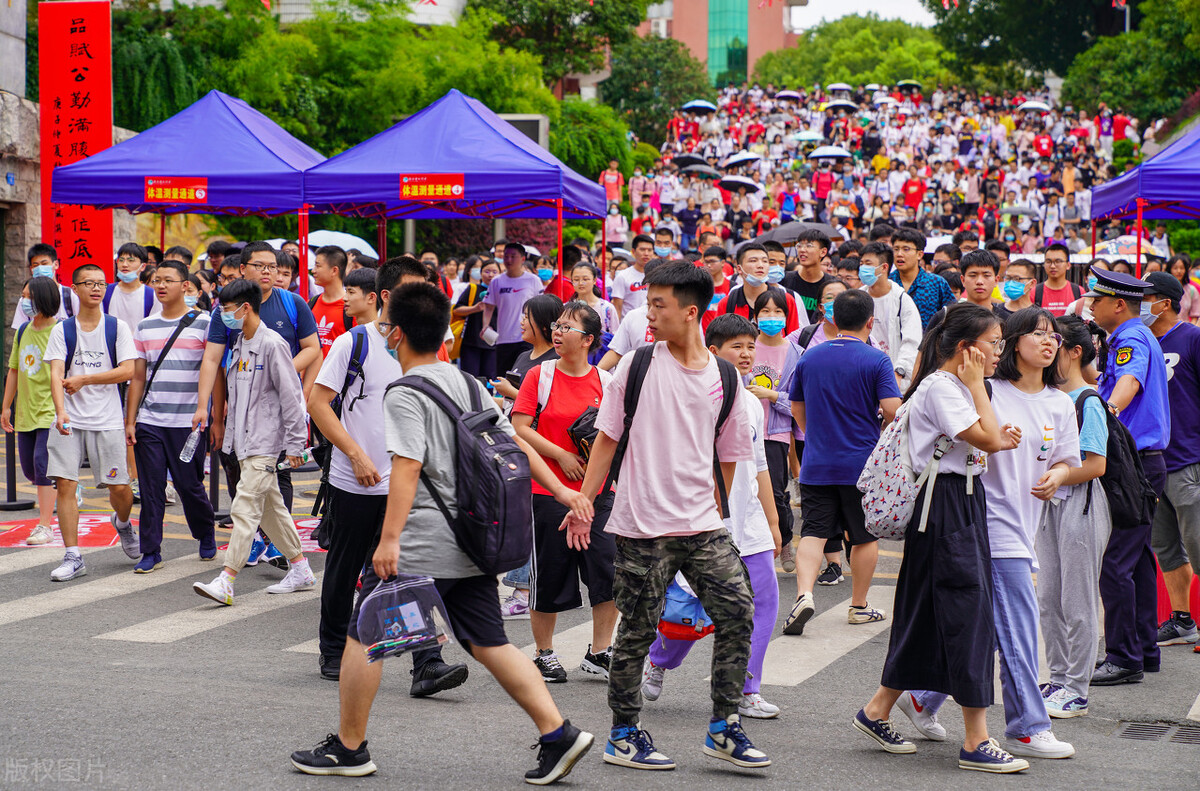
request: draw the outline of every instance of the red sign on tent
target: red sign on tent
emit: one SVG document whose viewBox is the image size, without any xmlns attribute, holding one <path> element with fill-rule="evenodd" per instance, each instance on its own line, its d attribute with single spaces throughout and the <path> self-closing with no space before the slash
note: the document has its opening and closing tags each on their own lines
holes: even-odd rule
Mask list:
<svg viewBox="0 0 1200 791">
<path fill-rule="evenodd" d="M 443 173 L 439 174 L 400 174 L 400 198 L 427 198 L 460 199 L 465 197 L 465 179 L 463 173 Z"/>
<path fill-rule="evenodd" d="M 146 177 L 145 182 L 145 202 L 150 203 L 193 203 L 202 204 L 208 202 L 208 179 L 204 177 Z"/>
</svg>

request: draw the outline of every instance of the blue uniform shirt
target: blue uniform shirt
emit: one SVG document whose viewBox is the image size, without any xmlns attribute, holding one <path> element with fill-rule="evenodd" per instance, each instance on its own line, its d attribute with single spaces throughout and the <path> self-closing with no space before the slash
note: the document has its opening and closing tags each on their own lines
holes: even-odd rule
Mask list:
<svg viewBox="0 0 1200 791">
<path fill-rule="evenodd" d="M 1167 449 L 1170 437 L 1170 410 L 1168 398 L 1166 365 L 1161 346 L 1148 328 L 1137 318 L 1132 318 L 1121 325 L 1109 338 L 1109 352 L 1106 370 L 1101 374 L 1098 391 L 1103 398 L 1110 399 L 1119 379 L 1126 375 L 1135 376 L 1141 388 L 1127 407 L 1120 412 L 1119 418 L 1129 430 L 1140 451 Z"/>
</svg>

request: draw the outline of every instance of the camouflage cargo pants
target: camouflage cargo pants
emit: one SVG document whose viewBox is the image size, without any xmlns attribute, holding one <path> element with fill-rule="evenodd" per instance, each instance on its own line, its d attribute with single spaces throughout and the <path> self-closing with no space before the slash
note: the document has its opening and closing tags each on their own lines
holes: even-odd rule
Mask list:
<svg viewBox="0 0 1200 791">
<path fill-rule="evenodd" d="M 749 654 L 754 612 L 752 593 L 746 571 L 726 529 L 690 535 L 641 540 L 616 536 L 614 596 L 616 606 L 622 616 L 612 651 L 608 695 L 614 726 L 637 723 L 642 705 L 641 685 L 644 663 L 664 607 L 666 589 L 677 572 L 682 572 L 715 625 L 711 677 L 713 716 L 723 719 L 737 712 L 741 700 Z"/>
</svg>

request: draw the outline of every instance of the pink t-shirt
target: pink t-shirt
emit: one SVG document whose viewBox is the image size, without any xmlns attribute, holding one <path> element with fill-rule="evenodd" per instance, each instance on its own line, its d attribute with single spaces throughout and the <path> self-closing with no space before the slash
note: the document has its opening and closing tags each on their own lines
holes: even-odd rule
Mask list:
<svg viewBox="0 0 1200 791">
<path fill-rule="evenodd" d="M 715 356 L 704 369 L 695 370 L 684 367 L 671 354 L 665 342 L 658 342 L 643 384 L 606 532 L 625 537 L 643 539 L 694 534 L 720 529 L 723 525 L 715 500 L 712 461 L 716 423 L 723 397 L 719 371 Z M 606 390 L 594 425 L 609 437 L 618 441 L 623 432 L 625 388 L 634 354 L 624 356 Z M 716 442 L 721 462 L 737 462 L 753 460 L 753 431 L 745 410 L 734 408 Z"/>
</svg>

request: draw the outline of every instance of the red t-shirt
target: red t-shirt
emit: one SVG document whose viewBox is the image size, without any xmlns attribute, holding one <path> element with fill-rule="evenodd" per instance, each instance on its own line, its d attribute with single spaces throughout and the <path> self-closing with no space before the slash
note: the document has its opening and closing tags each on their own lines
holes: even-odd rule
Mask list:
<svg viewBox="0 0 1200 791">
<path fill-rule="evenodd" d="M 342 334 L 346 332 L 346 318 L 344 313 L 345 305 L 344 299 L 333 302 L 326 302 L 322 297 L 318 296 L 312 308 L 317 327 L 319 341 L 323 358 L 328 352 L 334 341 Z M 352 327 L 355 321 L 350 321 Z"/>
<path fill-rule="evenodd" d="M 825 199 L 831 190 L 835 180 L 834 174 L 830 171 L 818 171 L 813 177 L 812 181 L 816 198 L 821 199 Z"/>
<path fill-rule="evenodd" d="M 538 391 L 541 368 L 540 364 L 529 370 L 523 380 L 512 410 L 514 414 L 537 415 L 537 433 L 555 445 L 574 453 L 578 452 L 568 433 L 569 428 L 588 406 L 599 407 L 603 396 L 603 389 L 598 371 L 594 367 L 582 377 L 571 377 L 559 370 L 555 371 L 552 385 L 547 402 L 538 415 Z M 557 461 L 545 457 L 546 463 L 563 484 L 574 491 L 581 490 L 583 480 L 573 481 L 567 479 Z M 532 486 L 533 494 L 551 495 L 548 491 L 534 480 Z"/>
<path fill-rule="evenodd" d="M 702 330 L 706 330 L 709 323 L 718 316 L 717 309 L 718 306 L 728 294 L 730 290 L 730 273 L 727 273 L 721 284 L 714 284 L 714 295 L 707 310 L 703 313 L 701 318 L 702 324 Z M 696 265 L 703 266 L 702 261 L 698 261 Z"/>
<path fill-rule="evenodd" d="M 787 306 L 787 312 L 784 336 L 799 329 L 799 315 L 796 303 L 792 293 L 785 290 Z M 732 312 L 749 319 L 750 315 L 750 306 L 740 286 L 729 294 L 734 298 L 734 308 Z M 702 329 L 707 330 L 707 323 L 718 315 L 727 312 L 727 303 L 731 296 L 725 296 L 716 306 L 714 310 L 705 313 L 702 319 Z M 713 318 L 707 318 L 711 312 Z M 771 286 L 771 288 L 782 288 L 777 286 Z"/>
<path fill-rule="evenodd" d="M 920 205 L 927 188 L 925 182 L 920 179 L 910 178 L 903 183 L 902 190 L 904 197 L 904 204 L 909 208 L 915 209 Z"/>
<path fill-rule="evenodd" d="M 1051 289 L 1042 284 L 1042 299 L 1039 305 L 1057 317 L 1065 315 L 1068 307 L 1078 298 L 1069 281 L 1065 286 L 1059 289 Z"/>
<path fill-rule="evenodd" d="M 1045 133 L 1034 138 L 1033 146 L 1038 155 L 1044 157 L 1049 157 L 1053 152 L 1053 141 L 1050 136 Z"/>
</svg>

